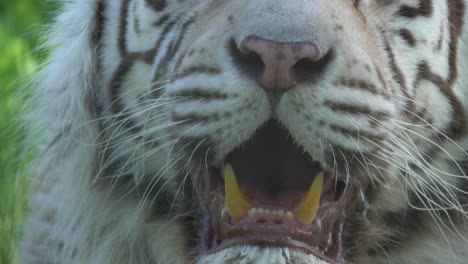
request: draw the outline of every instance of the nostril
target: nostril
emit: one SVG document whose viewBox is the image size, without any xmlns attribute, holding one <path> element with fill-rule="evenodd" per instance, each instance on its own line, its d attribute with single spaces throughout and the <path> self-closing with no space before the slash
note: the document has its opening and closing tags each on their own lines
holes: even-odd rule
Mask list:
<svg viewBox="0 0 468 264">
<path fill-rule="evenodd" d="M 309 59 L 302 59 L 300 60 L 292 66 L 292 70 L 295 72 L 296 76 L 296 77 L 300 77 L 302 75 L 306 74 L 311 71 L 311 69 L 315 68 L 317 63 L 318 62 L 312 61 Z"/>
<path fill-rule="evenodd" d="M 291 69 L 295 76 L 294 76 L 296 81 L 299 82 L 315 81 L 323 72 L 326 67 L 333 58 L 333 52 L 331 49 L 327 54 L 318 60 L 313 60 L 309 58 L 304 58 L 297 61 L 291 68 Z"/>
<path fill-rule="evenodd" d="M 249 50 L 242 46 L 239 49 L 235 40 L 231 40 L 229 49 L 231 57 L 234 63 L 243 73 L 248 75 L 253 79 L 258 79 L 262 75 L 265 70 L 265 65 L 260 55 L 255 52 Z"/>
<path fill-rule="evenodd" d="M 306 59 L 301 59 L 293 65 L 292 69 L 295 71 L 305 70 L 309 68 L 314 67 L 315 62 L 309 59 L 305 58 Z"/>
</svg>

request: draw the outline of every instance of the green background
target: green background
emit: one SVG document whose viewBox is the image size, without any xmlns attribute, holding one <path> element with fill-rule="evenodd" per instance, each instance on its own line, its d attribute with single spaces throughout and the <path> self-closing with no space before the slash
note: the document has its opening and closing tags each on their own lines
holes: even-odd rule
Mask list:
<svg viewBox="0 0 468 264">
<path fill-rule="evenodd" d="M 0 264 L 18 263 L 18 247 L 22 233 L 22 224 L 27 208 L 27 198 L 28 182 L 32 175 L 27 174 L 24 169 L 25 165 L 30 161 L 34 148 L 27 139 L 31 134 L 20 121 L 22 115 L 25 111 L 25 100 L 32 87 L 26 88 L 29 82 L 41 63 L 47 55 L 44 50 L 40 51 L 38 47 L 42 41 L 41 33 L 47 29 L 47 24 L 53 16 L 57 5 L 50 1 L 32 0 L 16 0 L 12 1 L 0 0 L 0 7 Z"/>
</svg>

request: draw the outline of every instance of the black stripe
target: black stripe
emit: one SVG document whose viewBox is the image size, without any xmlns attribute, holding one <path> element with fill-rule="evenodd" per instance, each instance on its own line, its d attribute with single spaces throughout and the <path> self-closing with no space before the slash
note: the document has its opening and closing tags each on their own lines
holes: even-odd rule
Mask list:
<svg viewBox="0 0 468 264">
<path fill-rule="evenodd" d="M 128 48 L 127 50 L 126 40 L 125 38 L 127 33 L 128 13 L 130 0 L 123 0 L 122 3 L 120 13 L 119 29 L 118 42 L 118 47 L 120 54 L 121 57 L 125 57 L 127 53 Z"/>
<path fill-rule="evenodd" d="M 414 112 L 415 106 L 415 104 L 412 98 L 408 92 L 406 78 L 405 80 L 404 75 L 401 69 L 397 64 L 394 52 L 387 38 L 382 34 L 383 39 L 384 37 L 384 42 L 385 51 L 387 52 L 387 56 L 389 60 L 389 64 L 393 79 L 399 86 L 402 92 L 407 99 L 406 100 L 405 104 L 404 111 L 410 113 Z"/>
<path fill-rule="evenodd" d="M 188 18 L 182 25 L 180 30 L 179 30 L 177 38 L 173 39 L 162 59 L 158 63 L 158 70 L 153 78 L 153 82 L 156 83 L 164 78 L 168 73 L 168 67 L 169 61 L 175 57 L 175 55 L 179 49 L 182 42 L 190 25 L 194 23 L 194 16 Z M 151 94 L 151 98 L 159 98 L 161 95 L 161 89 L 155 89 Z"/>
<path fill-rule="evenodd" d="M 134 14 L 133 16 L 134 30 L 138 36 L 139 35 L 141 34 L 140 18 L 137 14 L 137 2 L 134 1 L 133 4 L 133 10 L 132 10 Z"/>
<path fill-rule="evenodd" d="M 104 14 L 106 7 L 103 1 L 98 1 L 96 11 L 95 20 L 96 20 L 91 40 L 91 47 L 95 47 L 98 54 L 102 54 L 104 48 L 102 44 L 102 40 L 104 32 L 104 27 L 105 21 Z M 95 119 L 102 116 L 104 107 L 101 100 L 99 100 L 99 93 L 98 89 L 92 89 L 86 103 L 88 107 L 91 117 Z M 96 71 L 97 75 L 102 74 L 102 56 L 97 56 L 96 61 Z M 102 121 L 100 121 L 96 124 L 98 124 L 99 130 L 102 130 Z"/>
<path fill-rule="evenodd" d="M 401 29 L 398 31 L 400 36 L 409 46 L 414 47 L 416 46 L 416 40 L 412 32 L 407 29 Z"/>
<path fill-rule="evenodd" d="M 381 94 L 373 83 L 370 82 L 365 80 L 351 79 L 343 79 L 334 83 L 334 85 L 338 85 L 348 87 L 348 88 L 357 89 L 369 92 L 373 94 Z"/>
<path fill-rule="evenodd" d="M 418 7 L 411 7 L 413 6 L 405 5 L 401 6 L 397 13 L 400 16 L 408 18 L 414 18 L 418 16 L 429 17 L 432 15 L 433 11 L 433 5 L 432 0 L 420 0 L 419 3 Z"/>
<path fill-rule="evenodd" d="M 332 111 L 346 113 L 344 114 L 357 115 L 372 116 L 378 119 L 386 119 L 391 117 L 392 115 L 390 113 L 382 111 L 378 111 L 369 109 L 367 106 L 361 105 L 353 105 L 345 103 L 340 103 L 326 100 L 323 105 L 331 109 Z"/>
<path fill-rule="evenodd" d="M 128 53 L 125 49 L 121 52 L 123 55 L 122 60 L 112 79 L 110 89 L 111 101 L 111 108 L 114 114 L 117 114 L 117 122 L 121 122 L 127 130 L 135 134 L 140 132 L 143 128 L 137 124 L 137 122 L 131 118 L 129 114 L 124 112 L 126 107 L 121 97 L 123 82 L 127 76 L 131 68 L 137 60 L 142 60 L 151 65 L 153 62 L 155 56 L 166 36 L 172 29 L 179 19 L 176 17 L 164 27 L 154 48 L 150 51 L 138 53 Z M 123 25 L 119 34 L 121 36 L 125 34 L 126 30 L 126 25 Z"/>
<path fill-rule="evenodd" d="M 171 93 L 167 96 L 174 97 L 179 97 L 183 98 L 186 97 L 190 97 L 187 99 L 194 100 L 225 100 L 229 98 L 229 95 L 218 91 L 210 91 L 203 87 L 192 87 L 194 88 L 186 89 L 172 93 Z"/>
<path fill-rule="evenodd" d="M 146 3 L 154 10 L 158 12 L 160 12 L 164 10 L 167 6 L 167 0 L 145 0 Z"/>
<path fill-rule="evenodd" d="M 216 75 L 221 74 L 221 70 L 217 68 L 207 66 L 203 66 L 199 65 L 201 66 L 194 66 L 184 69 L 179 73 L 177 73 L 173 75 L 171 80 L 173 81 L 187 77 L 194 74 L 203 74 Z"/>
<path fill-rule="evenodd" d="M 151 65 L 154 64 L 154 60 L 157 52 L 160 52 L 161 46 L 165 39 L 166 41 L 166 36 L 170 33 L 179 20 L 181 16 L 180 15 L 175 17 L 171 20 L 166 21 L 166 23 L 163 29 L 159 35 L 158 41 L 152 50 L 148 52 L 144 55 L 144 59 L 146 63 Z"/>
</svg>

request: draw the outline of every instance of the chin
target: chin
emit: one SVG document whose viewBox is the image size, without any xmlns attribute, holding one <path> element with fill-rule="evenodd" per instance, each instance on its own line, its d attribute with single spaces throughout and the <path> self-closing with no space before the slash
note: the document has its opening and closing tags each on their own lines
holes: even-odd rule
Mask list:
<svg viewBox="0 0 468 264">
<path fill-rule="evenodd" d="M 323 260 L 313 255 L 307 253 L 303 251 L 286 248 L 270 247 L 248 246 L 236 246 L 201 256 L 196 263 L 199 264 L 226 264 L 231 263 L 246 264 L 250 263 L 261 264 L 328 264 L 329 262 Z"/>
</svg>

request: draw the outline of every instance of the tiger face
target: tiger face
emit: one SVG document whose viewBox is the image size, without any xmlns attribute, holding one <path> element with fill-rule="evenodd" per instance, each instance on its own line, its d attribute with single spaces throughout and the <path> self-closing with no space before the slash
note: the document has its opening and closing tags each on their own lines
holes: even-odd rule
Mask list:
<svg viewBox="0 0 468 264">
<path fill-rule="evenodd" d="M 162 251 L 183 248 L 183 256 L 165 257 L 162 263 L 190 262 L 203 263 L 433 263 L 464 263 L 467 233 L 463 224 L 466 214 L 468 183 L 464 173 L 466 124 L 464 96 L 466 92 L 466 51 L 463 45 L 466 1 L 460 0 L 324 0 L 142 0 L 96 1 L 87 0 L 87 9 L 95 14 L 89 30 L 90 48 L 95 53 L 93 85 L 86 96 L 86 104 L 94 131 L 96 159 L 91 188 L 147 212 L 140 226 L 150 225 L 154 221 L 167 221 L 181 228 L 183 235 L 167 238 L 169 246 L 164 245 L 164 236 L 157 243 Z M 149 254 L 140 263 L 161 263 Z M 150 249 L 153 242 L 144 242 Z"/>
</svg>

